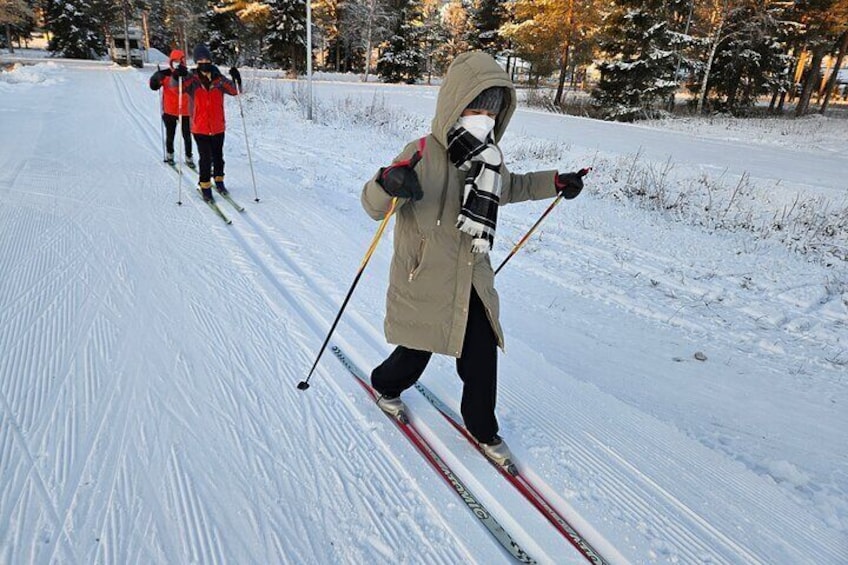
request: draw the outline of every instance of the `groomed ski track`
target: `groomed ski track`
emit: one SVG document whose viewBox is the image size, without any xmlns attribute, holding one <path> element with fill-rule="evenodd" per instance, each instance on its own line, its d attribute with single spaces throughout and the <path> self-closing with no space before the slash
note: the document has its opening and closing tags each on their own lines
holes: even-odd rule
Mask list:
<svg viewBox="0 0 848 565">
<path fill-rule="evenodd" d="M 234 106 L 228 107 L 227 184 L 248 210 L 224 226 L 195 194 L 190 174 L 183 179 L 183 207 L 176 206 L 177 176 L 161 163 L 151 175 L 150 164 L 162 159 L 154 94 L 145 88 L 148 73 L 82 63 L 67 67 L 68 81 L 90 80 L 87 96 L 56 101 L 57 93 L 33 92 L 37 125 L 19 139 L 17 160 L 3 163 L 0 190 L 15 206 L 2 208 L 3 259 L 0 389 L 2 474 L 0 523 L 12 525 L 0 534 L 0 562 L 365 562 L 488 563 L 507 560 L 505 554 L 331 356 L 325 353 L 308 392 L 297 391 L 350 281 L 336 275 L 354 271 L 374 224 L 357 207 L 363 165 L 306 139 L 289 138 L 283 152 L 254 149 L 261 203 L 249 202 L 249 174 Z M 658 560 L 673 555 L 682 562 L 743 563 L 826 562 L 840 552 L 840 540 L 810 530 L 789 541 L 769 532 L 787 532 L 798 510 L 791 500 L 669 426 L 564 373 L 516 336 L 502 362 L 500 409 L 503 427 L 522 469 L 611 563 L 640 562 L 630 546 L 651 546 Z M 542 563 L 586 562 L 415 392 L 404 396 L 418 428 L 515 539 Z M 333 339 L 360 367 L 370 367 L 388 353 L 379 324 L 391 233 L 386 235 Z M 701 485 L 704 496 L 739 500 L 719 523 L 674 493 L 678 483 Z M 458 384 L 450 360 L 435 359 L 425 376 L 428 387 L 457 412 Z M 523 381 L 536 373 L 556 376 L 570 393 L 527 396 Z M 105 117 L 126 122 L 119 135 L 83 135 L 87 122 Z M 320 194 L 321 186 L 347 173 L 349 187 Z M 340 244 L 320 248 L 336 255 L 315 253 L 309 242 L 318 235 Z M 333 162 L 332 172 L 322 178 L 321 162 Z M 327 207 L 303 204 L 302 193 Z M 325 271 L 325 263 L 349 265 Z M 636 428 L 643 444 L 632 444 Z M 510 435 L 515 427 L 533 433 Z M 303 177 L 316 182 L 301 188 Z"/>
</svg>

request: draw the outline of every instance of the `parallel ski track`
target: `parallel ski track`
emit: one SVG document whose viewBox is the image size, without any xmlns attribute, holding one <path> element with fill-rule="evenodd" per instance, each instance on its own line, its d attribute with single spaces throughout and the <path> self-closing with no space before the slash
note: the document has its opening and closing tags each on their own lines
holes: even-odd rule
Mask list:
<svg viewBox="0 0 848 565">
<path fill-rule="evenodd" d="M 251 258 L 255 264 L 287 302 L 296 308 L 313 329 L 316 335 L 321 335 L 324 325 L 322 315 L 315 310 L 305 308 L 298 301 L 295 293 L 279 283 L 273 272 L 265 263 L 260 254 L 239 231 L 233 231 L 232 234 L 245 254 Z M 318 288 L 317 283 L 300 269 L 295 261 L 288 256 L 256 221 L 246 215 L 244 216 L 253 229 L 253 234 L 259 235 L 264 242 L 273 249 L 273 254 L 284 261 L 289 269 L 293 270 L 301 275 L 301 280 L 307 282 L 309 287 L 314 290 Z M 145 125 L 140 117 L 135 115 L 135 108 L 126 86 L 116 77 L 116 82 L 119 86 L 120 96 L 128 113 L 132 115 L 133 122 L 141 129 L 150 132 L 149 124 Z M 185 515 L 194 515 L 193 506 L 183 501 L 180 508 L 185 511 Z M 321 292 L 324 302 L 329 305 L 333 304 L 332 298 Z M 197 547 L 199 540 L 194 538 L 188 546 Z M 155 141 L 151 134 L 145 134 L 152 145 Z M 438 464 L 428 458 L 429 462 L 438 468 Z M 524 562 L 536 562 L 531 559 L 525 557 Z M 207 547 L 204 542 L 200 547 Z M 418 439 L 423 442 L 423 437 Z M 186 489 L 178 489 L 182 492 Z"/>
<path fill-rule="evenodd" d="M 564 434 L 556 434 L 573 459 L 580 461 L 580 465 L 597 476 L 596 486 L 605 492 L 610 499 L 617 500 L 635 516 L 654 514 L 658 523 L 664 523 L 670 529 L 663 533 L 679 540 L 680 557 L 686 560 L 698 561 L 708 554 L 716 563 L 731 563 L 742 556 L 749 563 L 762 563 L 755 553 L 739 545 L 705 522 L 692 511 L 684 507 L 668 493 L 663 493 L 677 510 L 676 515 L 686 517 L 682 525 L 656 515 L 666 506 L 656 507 L 656 491 L 648 481 L 641 488 L 633 484 L 633 477 L 624 472 L 626 462 L 592 438 L 592 446 Z M 282 298 L 291 303 L 316 335 L 323 336 L 328 326 L 325 316 L 319 310 L 319 306 L 335 308 L 339 300 L 324 289 L 336 287 L 336 282 L 318 278 L 315 274 L 307 273 L 269 233 L 267 227 L 248 214 L 241 217 L 250 229 L 239 227 L 231 232 L 232 237 L 266 277 Z M 384 352 L 385 346 L 381 333 L 355 312 L 345 314 L 349 326 L 377 352 Z M 266 263 L 267 254 L 259 254 L 254 243 L 247 241 L 257 235 L 275 259 L 280 261 L 293 276 L 281 281 L 274 277 L 274 271 Z M 531 469 L 521 468 L 542 490 L 558 499 L 554 491 Z M 298 289 L 308 289 L 310 296 L 316 297 L 316 305 L 297 302 Z M 139 118 L 132 117 L 140 129 L 149 132 L 153 127 Z M 128 113 L 132 114 L 134 106 L 124 85 L 122 89 L 128 100 L 126 104 Z M 151 134 L 148 138 L 155 149 L 160 140 Z M 526 403 L 506 392 L 510 399 L 522 405 Z M 622 488 L 628 495 L 622 497 Z M 696 534 L 698 530 L 706 539 Z M 210 217 L 209 222 L 218 221 Z"/>
<path fill-rule="evenodd" d="M 310 322 L 316 333 L 321 332 L 320 315 L 314 312 L 305 311 L 293 296 L 289 294 L 253 247 L 247 243 L 243 234 L 230 228 L 222 228 L 223 231 L 212 230 L 223 244 L 236 244 L 246 260 L 242 268 L 247 268 L 251 275 L 257 272 L 267 280 L 266 290 L 270 288 L 277 297 L 268 296 L 265 302 L 265 308 L 270 303 L 273 309 L 277 310 L 276 303 L 281 295 L 296 310 L 305 321 Z M 194 550 L 190 558 L 210 557 L 214 559 L 221 551 L 208 546 L 209 534 L 196 528 L 196 518 L 200 515 L 196 503 L 192 502 L 191 488 L 176 476 L 172 476 L 170 483 L 173 501 L 182 510 L 188 511 L 188 516 L 191 520 L 181 528 L 185 543 Z M 239 428 L 238 437 L 263 451 L 264 455 L 269 456 L 283 468 L 287 467 L 286 462 L 267 452 L 266 446 L 273 442 L 261 441 L 267 436 L 266 423 L 252 421 L 233 423 L 233 429 Z M 454 547 L 442 546 L 439 550 L 440 559 L 434 559 L 434 563 L 466 562 L 473 561 L 474 557 L 469 548 L 463 546 L 462 540 L 453 538 L 458 545 Z M 373 523 L 385 532 L 388 537 L 395 538 L 405 536 L 410 524 L 380 519 L 369 506 L 363 505 L 359 513 L 373 515 Z M 287 524 L 266 524 L 261 515 L 254 519 L 259 523 L 274 549 L 269 555 L 281 555 L 286 553 L 283 541 L 276 532 L 292 530 Z M 337 434 L 322 434 L 320 438 L 315 436 L 311 442 L 318 446 L 327 444 L 326 450 L 340 452 L 344 451 L 350 446 L 344 444 L 345 436 Z M 419 503 L 427 504 L 431 515 L 440 519 L 446 532 L 452 531 L 452 525 L 442 517 L 442 510 L 431 502 L 426 494 L 421 491 Z M 136 107 L 124 84 L 118 79 L 120 96 L 127 113 L 133 114 Z M 395 461 L 392 474 L 396 473 L 396 469 L 403 469 L 407 466 L 401 463 L 382 440 L 378 440 L 389 459 Z M 295 338 L 295 342 L 303 340 L 301 347 L 305 358 L 291 361 L 305 363 L 310 347 L 305 335 Z M 133 115 L 132 119 L 139 129 L 149 132 L 153 127 L 152 123 L 145 124 L 143 119 Z M 333 407 L 320 405 L 317 408 L 327 412 L 321 416 L 326 420 L 331 420 Z M 152 149 L 161 142 L 154 136 L 145 134 Z M 287 390 L 283 392 L 284 396 L 291 396 L 293 401 L 299 393 L 292 386 L 291 391 Z M 355 488 L 380 489 L 379 482 L 373 486 L 367 483 L 363 485 L 356 484 Z M 208 217 L 205 222 L 211 224 L 221 224 L 211 215 L 204 213 L 202 217 Z M 178 473 L 178 457 L 171 460 L 172 474 Z M 379 496 L 381 492 L 375 491 L 366 496 L 354 496 L 352 500 L 366 499 L 370 496 Z M 383 458 L 374 458 L 375 470 L 385 465 Z M 350 468 L 338 472 L 353 475 L 359 473 L 357 469 Z M 280 307 L 278 312 L 281 317 L 288 317 L 284 307 Z M 347 458 L 338 458 L 338 465 L 348 465 Z M 245 427 L 255 433 L 258 437 L 242 433 Z M 411 484 L 417 482 L 414 476 L 405 471 Z M 306 435 L 314 435 L 314 430 L 307 426 Z M 344 398 L 343 390 L 337 389 L 337 396 Z M 261 472 L 270 478 L 271 471 L 266 469 Z M 237 410 L 233 413 L 245 413 L 250 416 L 250 411 Z M 196 314 L 202 317 L 207 315 L 199 310 Z M 244 397 L 249 399 L 252 395 L 244 392 Z M 315 488 L 304 482 L 304 488 Z M 257 460 L 253 457 L 244 457 L 245 460 Z M 220 336 L 222 342 L 227 341 L 225 336 Z M 229 386 L 233 383 L 221 383 L 225 386 Z M 384 558 L 389 559 L 391 555 L 385 554 Z M 209 326 L 210 331 L 219 331 Z M 398 485 L 397 489 L 402 489 L 404 485 Z M 229 231 L 230 235 L 225 235 L 224 231 Z M 395 494 L 402 497 L 401 491 Z M 269 414 L 269 418 L 273 420 L 273 415 Z M 426 537 L 432 537 L 432 531 Z M 198 549 L 203 555 L 197 555 Z M 382 489 L 389 485 L 382 484 Z M 315 465 L 319 464 L 316 458 Z M 382 551 L 375 547 L 378 552 Z"/>
</svg>

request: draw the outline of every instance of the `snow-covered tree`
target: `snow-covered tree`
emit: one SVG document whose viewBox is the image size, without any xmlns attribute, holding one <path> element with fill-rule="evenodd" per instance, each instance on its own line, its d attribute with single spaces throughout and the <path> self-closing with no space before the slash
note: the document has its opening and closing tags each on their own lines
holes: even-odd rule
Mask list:
<svg viewBox="0 0 848 565">
<path fill-rule="evenodd" d="M 99 57 L 106 53 L 106 46 L 103 31 L 106 21 L 102 16 L 101 6 L 91 0 L 79 0 L 72 3 L 61 0 L 52 0 L 47 4 L 46 15 L 46 28 L 52 36 L 47 49 L 55 55 L 72 58 L 80 58 L 87 59 Z"/>
<path fill-rule="evenodd" d="M 426 60 L 425 67 L 427 78 L 427 83 L 430 85 L 433 73 L 444 72 L 447 67 L 444 63 L 442 47 L 449 39 L 448 33 L 443 22 L 442 14 L 444 6 L 443 0 L 423 0 L 422 4 L 421 21 L 424 53 Z"/>
<path fill-rule="evenodd" d="M 598 66 L 601 73 L 599 84 L 592 93 L 593 101 L 601 110 L 605 118 L 623 121 L 630 121 L 655 115 L 658 102 L 665 101 L 677 87 L 675 76 L 676 60 L 675 51 L 676 37 L 668 28 L 668 9 L 673 9 L 678 3 L 682 9 L 682 2 L 664 2 L 660 0 L 616 0 L 604 17 L 598 44 L 605 58 Z"/>
<path fill-rule="evenodd" d="M 505 48 L 505 41 L 500 32 L 501 27 L 505 22 L 505 17 L 507 13 L 506 0 L 466 0 L 466 8 L 468 13 L 470 28 L 466 40 L 472 48 L 486 51 L 494 55 L 498 54 Z"/>
<path fill-rule="evenodd" d="M 206 33 L 205 38 L 200 41 L 206 42 L 216 62 L 234 63 L 238 62 L 240 52 L 243 51 L 241 37 L 246 34 L 244 27 L 233 11 L 221 11 L 212 8 L 205 14 Z"/>
<path fill-rule="evenodd" d="M 770 92 L 775 88 L 789 88 L 788 79 L 784 72 L 789 62 L 785 49 L 786 30 L 778 14 L 773 13 L 766 4 L 756 1 L 739 4 L 728 12 L 725 20 L 723 40 L 717 46 L 707 89 L 723 99 L 722 108 L 732 112 L 751 107 L 759 96 Z"/>
<path fill-rule="evenodd" d="M 422 48 L 424 40 L 422 32 L 421 17 L 421 4 L 419 0 L 393 0 L 390 4 L 398 18 L 391 36 L 388 41 L 377 64 L 377 73 L 387 82 L 401 82 L 414 83 L 423 73 L 426 58 Z"/>
<path fill-rule="evenodd" d="M 351 49 L 362 54 L 364 77 L 366 83 L 372 71 L 372 51 L 390 34 L 395 18 L 385 0 L 349 0 L 344 4 L 343 17 L 343 36 L 345 40 L 345 44 Z"/>
<path fill-rule="evenodd" d="M 305 49 L 306 41 L 306 9 L 305 0 L 266 0 L 270 10 L 268 21 L 268 30 L 266 35 L 264 56 L 265 60 L 277 66 L 299 70 L 306 69 Z"/>
<path fill-rule="evenodd" d="M 267 2 L 248 0 L 219 0 L 218 4 L 214 5 L 207 15 L 207 21 L 212 36 L 208 39 L 209 46 L 218 61 L 230 64 L 242 64 L 261 65 L 264 42 L 270 16 L 270 8 Z M 227 19 L 226 15 L 234 15 L 237 20 Z"/>
</svg>

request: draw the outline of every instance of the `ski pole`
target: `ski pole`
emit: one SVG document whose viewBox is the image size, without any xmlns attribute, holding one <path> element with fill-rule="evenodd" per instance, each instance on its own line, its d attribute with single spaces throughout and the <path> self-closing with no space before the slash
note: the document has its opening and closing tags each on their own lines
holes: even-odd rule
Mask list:
<svg viewBox="0 0 848 565">
<path fill-rule="evenodd" d="M 259 203 L 257 188 L 251 154 L 246 125 L 241 98 L 242 90 L 240 85 L 237 85 L 238 95 L 237 97 L 239 106 L 240 114 L 244 132 L 244 136 L 252 179 L 255 197 L 254 201 Z"/>
<path fill-rule="evenodd" d="M 374 251 L 389 220 L 395 209 L 397 202 L 397 197 L 393 197 L 391 201 L 390 205 L 361 263 L 357 273 L 337 314 L 313 364 L 306 379 L 297 384 L 297 389 L 304 391 L 309 388 L 309 381 L 329 341 L 332 334 L 335 329 L 346 306 L 370 258 Z"/>
<path fill-rule="evenodd" d="M 506 258 L 503 261 L 494 272 L 495 276 L 527 241 L 541 223 L 553 209 L 563 198 L 562 193 L 560 193 L 548 207 L 541 216 L 513 248 Z M 584 168 L 577 173 L 582 177 L 586 175 L 592 168 Z"/>
<path fill-rule="evenodd" d="M 159 114 L 160 130 L 162 146 L 162 150 L 163 162 L 166 158 L 166 150 L 165 133 L 163 116 L 164 114 L 164 107 L 163 88 L 160 82 L 159 95 Z M 157 62 L 157 73 L 160 72 L 160 67 Z"/>
<path fill-rule="evenodd" d="M 183 88 L 182 75 L 178 79 L 178 93 L 179 97 L 178 102 L 178 112 L 177 121 L 180 131 L 178 137 L 177 151 L 182 155 L 182 100 Z M 178 174 L 178 199 L 177 204 L 182 206 L 181 197 L 182 175 L 182 158 L 181 156 L 177 166 Z"/>
</svg>

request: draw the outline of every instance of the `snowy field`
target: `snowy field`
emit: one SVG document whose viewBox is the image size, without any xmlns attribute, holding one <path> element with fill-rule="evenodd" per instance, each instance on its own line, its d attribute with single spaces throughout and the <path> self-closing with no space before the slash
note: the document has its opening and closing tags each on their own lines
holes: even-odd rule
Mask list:
<svg viewBox="0 0 848 565">
<path fill-rule="evenodd" d="M 141 71 L 99 62 L 50 61 L 0 74 L 0 563 L 504 563 L 510 560 L 488 532 L 328 351 L 304 393 L 295 388 L 308 371 L 378 226 L 359 207 L 360 186 L 407 142 L 427 132 L 438 88 L 315 81 L 315 121 L 305 120 L 305 85 L 245 72 L 244 122 L 237 99 L 227 99 L 227 184 L 246 213 L 223 206 L 234 222 L 226 226 L 195 196 L 191 174 L 181 179 L 163 164 L 158 95 L 146 87 L 154 65 Z M 561 204 L 498 276 L 506 341 L 499 374 L 501 428 L 520 466 L 610 563 L 841 564 L 848 558 L 848 196 L 845 121 L 818 117 L 795 121 L 606 123 L 524 109 L 517 112 L 501 147 L 513 172 L 593 166 L 583 196 Z M 541 564 L 586 562 L 414 389 L 403 396 L 423 434 L 518 543 Z M 391 351 L 381 334 L 391 226 L 367 267 L 332 341 L 367 371 Z M 547 206 L 540 201 L 502 208 L 492 262 L 498 264 Z M 450 358 L 434 358 L 422 382 L 457 411 L 460 386 Z M 245 130 L 257 180 L 252 184 Z"/>
</svg>

